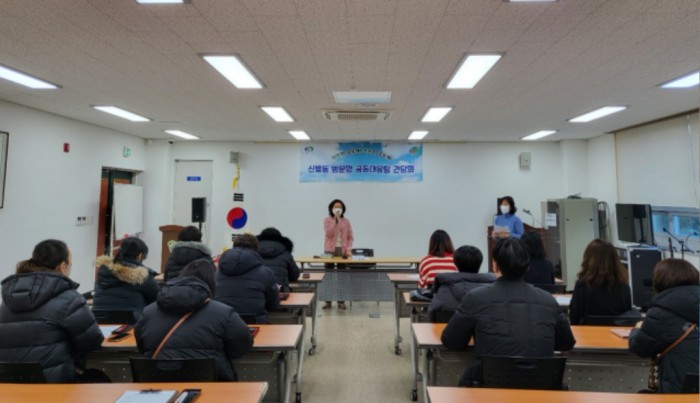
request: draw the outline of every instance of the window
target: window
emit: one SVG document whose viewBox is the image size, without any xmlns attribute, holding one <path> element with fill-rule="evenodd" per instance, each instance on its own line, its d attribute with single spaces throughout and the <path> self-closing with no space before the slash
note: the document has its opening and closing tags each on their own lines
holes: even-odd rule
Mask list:
<svg viewBox="0 0 700 403">
<path fill-rule="evenodd" d="M 652 206 L 652 223 L 655 241 L 659 248 L 664 250 L 668 250 L 671 244 L 675 251 L 680 251 L 680 246 L 679 241 L 682 241 L 686 248 L 686 252 L 699 253 L 700 247 L 700 209 L 694 208 L 675 207 L 665 206 Z M 667 231 L 674 236 L 672 238 Z"/>
</svg>

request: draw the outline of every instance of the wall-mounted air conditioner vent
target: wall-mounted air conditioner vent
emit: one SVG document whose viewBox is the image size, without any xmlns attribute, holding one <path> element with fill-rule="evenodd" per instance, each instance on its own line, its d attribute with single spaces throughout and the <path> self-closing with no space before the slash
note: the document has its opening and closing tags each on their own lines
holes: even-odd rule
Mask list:
<svg viewBox="0 0 700 403">
<path fill-rule="evenodd" d="M 334 121 L 384 121 L 389 119 L 391 115 L 391 111 L 349 111 L 329 110 L 322 113 L 327 120 Z"/>
</svg>

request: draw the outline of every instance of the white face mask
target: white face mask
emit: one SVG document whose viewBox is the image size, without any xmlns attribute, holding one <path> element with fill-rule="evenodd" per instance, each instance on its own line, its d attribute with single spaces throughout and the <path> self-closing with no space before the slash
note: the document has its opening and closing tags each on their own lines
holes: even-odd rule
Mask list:
<svg viewBox="0 0 700 403">
<path fill-rule="evenodd" d="M 342 214 L 342 209 L 340 208 L 334 208 L 333 211 L 334 215 L 339 216 Z"/>
<path fill-rule="evenodd" d="M 500 210 L 502 214 L 506 214 L 510 213 L 510 206 L 506 205 L 501 205 L 500 208 Z"/>
</svg>

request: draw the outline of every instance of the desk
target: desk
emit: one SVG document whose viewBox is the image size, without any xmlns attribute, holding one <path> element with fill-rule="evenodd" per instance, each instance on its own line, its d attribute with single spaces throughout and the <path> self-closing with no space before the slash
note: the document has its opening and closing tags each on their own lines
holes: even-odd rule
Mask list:
<svg viewBox="0 0 700 403">
<path fill-rule="evenodd" d="M 309 355 L 315 355 L 317 344 L 317 324 L 319 300 L 319 295 L 318 291 L 319 285 L 323 280 L 325 273 L 309 273 L 307 272 L 300 276 L 296 284 L 291 285 L 296 289 L 308 289 L 312 291 L 314 295 L 312 306 L 310 309 L 312 317 L 311 347 L 309 351 Z M 307 279 L 302 277 L 308 275 Z"/>
<path fill-rule="evenodd" d="M 196 403 L 216 403 L 230 400 L 233 395 L 237 403 L 260 403 L 267 390 L 267 384 L 263 382 L 255 383 L 231 382 L 218 382 L 216 383 L 138 383 L 84 384 L 5 384 L 2 393 L 2 401 L 10 403 L 33 402 L 76 403 L 115 402 L 126 390 L 157 389 L 172 389 L 180 391 L 186 388 L 194 388 L 203 390 Z"/>
<path fill-rule="evenodd" d="M 648 360 L 639 357 L 628 351 L 628 341 L 613 334 L 607 326 L 570 326 L 577 343 L 567 357 L 565 380 L 571 390 L 588 391 L 606 391 L 635 392 L 645 388 L 648 374 Z M 440 385 L 456 385 L 473 353 L 470 348 L 465 352 L 448 351 L 442 345 L 440 338 L 446 324 L 442 323 L 412 323 L 412 328 L 414 348 L 425 351 L 424 369 L 422 373 L 424 399 L 427 399 L 427 386 Z"/>
<path fill-rule="evenodd" d="M 697 395 L 688 394 L 682 395 L 616 393 L 561 391 L 529 390 L 507 389 L 475 388 L 444 387 L 428 387 L 429 400 L 435 403 L 471 403 L 494 402 L 543 403 L 589 403 L 593 402 L 600 403 L 698 403 Z"/>
<path fill-rule="evenodd" d="M 394 325 L 394 350 L 396 355 L 400 355 L 402 352 L 401 346 L 402 338 L 400 334 L 401 301 L 401 293 L 408 289 L 416 289 L 419 277 L 417 273 L 391 273 L 386 276 L 393 285 L 395 322 Z"/>
<path fill-rule="evenodd" d="M 300 348 L 303 330 L 302 325 L 255 325 L 261 328 L 255 337 L 253 346 L 250 352 L 244 356 L 233 361 L 240 380 L 245 382 L 258 381 L 262 378 L 273 376 L 273 381 L 269 382 L 273 388 L 277 385 L 274 395 L 266 395 L 266 401 L 275 401 L 288 402 L 291 391 L 292 376 L 291 365 L 291 351 L 296 350 L 304 351 Z M 128 382 L 132 380 L 129 360 L 130 356 L 139 355 L 136 344 L 135 337 L 131 336 L 117 342 L 104 341 L 101 349 L 87 355 L 88 366 L 103 369 L 114 381 Z M 297 373 L 298 392 L 300 391 L 301 373 Z M 264 354 L 270 354 L 270 358 L 265 357 L 264 362 L 260 356 Z M 302 368 L 298 365 L 297 372 Z"/>
<path fill-rule="evenodd" d="M 319 258 L 321 257 L 303 257 L 294 259 L 301 265 L 301 269 L 304 269 L 305 265 L 311 267 L 312 265 L 333 264 L 360 264 L 367 265 L 390 266 L 403 266 L 409 269 L 417 269 L 419 263 L 421 258 L 413 257 L 365 257 L 357 259 L 352 257 L 347 259 L 339 257 Z"/>
</svg>

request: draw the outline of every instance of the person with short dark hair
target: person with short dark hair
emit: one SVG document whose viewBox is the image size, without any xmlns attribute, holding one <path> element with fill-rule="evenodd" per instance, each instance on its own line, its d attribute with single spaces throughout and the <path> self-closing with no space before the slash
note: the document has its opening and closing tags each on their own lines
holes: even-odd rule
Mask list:
<svg viewBox="0 0 700 403">
<path fill-rule="evenodd" d="M 152 356 L 165 336 L 183 315 L 193 312 L 173 333 L 158 355 L 158 359 L 215 358 L 216 378 L 220 381 L 236 381 L 237 376 L 231 360 L 242 356 L 252 347 L 253 339 L 247 326 L 233 308 L 220 302 L 212 300 L 216 286 L 214 266 L 210 259 L 197 259 L 185 266 L 178 277 L 167 282 L 163 287 L 156 302 L 146 307 L 141 318 L 134 327 L 138 350 L 147 357 Z"/>
<path fill-rule="evenodd" d="M 479 380 L 480 356 L 485 355 L 499 355 L 537 357 L 551 357 L 555 351 L 568 351 L 574 346 L 575 341 L 566 317 L 552 295 L 521 280 L 529 266 L 529 255 L 523 242 L 516 238 L 501 238 L 496 241 L 493 251 L 494 271 L 498 278 L 493 284 L 475 288 L 465 295 L 455 313 L 446 326 L 441 337 L 442 342 L 447 348 L 455 350 L 465 350 L 468 346 L 470 339 L 474 338 L 474 348 L 475 358 L 467 368 L 459 382 L 459 386 L 472 386 Z"/>
<path fill-rule="evenodd" d="M 17 265 L 16 273 L 2 280 L 2 303 L 0 307 L 0 361 L 15 363 L 39 363 L 43 370 L 44 376 L 49 383 L 75 382 L 77 377 L 77 370 L 84 369 L 86 354 L 99 348 L 104 338 L 84 298 L 77 290 L 79 285 L 68 278 L 72 262 L 71 252 L 63 241 L 49 239 L 36 244 L 30 259 L 21 262 Z"/>
<path fill-rule="evenodd" d="M 349 258 L 351 256 L 354 237 L 352 227 L 350 221 L 344 216 L 347 210 L 344 202 L 339 199 L 333 199 L 328 206 L 328 216 L 324 218 L 324 253 L 337 257 Z M 344 269 L 346 264 L 337 264 L 329 263 L 325 265 L 326 270 L 340 269 Z M 338 301 L 338 308 L 344 310 L 346 306 L 344 301 Z M 331 309 L 331 301 L 326 301 L 322 309 Z"/>
<path fill-rule="evenodd" d="M 524 227 L 522 221 L 515 214 L 517 210 L 514 200 L 511 196 L 505 196 L 497 199 L 497 212 L 494 218 L 494 236 L 499 237 L 511 237 L 520 238 L 524 232 Z"/>
<path fill-rule="evenodd" d="M 267 311 L 279 308 L 280 302 L 279 290 L 273 270 L 263 265 L 262 259 L 257 251 L 258 245 L 257 238 L 250 234 L 240 234 L 234 239 L 233 248 L 226 251 L 221 255 L 219 262 L 219 269 L 216 275 L 217 282 L 216 293 L 216 300 L 232 307 L 241 315 L 255 317 L 256 323 L 268 323 Z"/>
<path fill-rule="evenodd" d="M 553 264 L 546 258 L 545 248 L 541 238 L 536 232 L 524 232 L 520 239 L 526 244 L 530 257 L 530 265 L 529 269 L 523 278 L 523 280 L 531 284 L 545 284 L 550 285 L 555 283 L 555 272 Z"/>
<path fill-rule="evenodd" d="M 480 250 L 473 246 L 464 245 L 455 250 L 453 257 L 455 265 L 459 271 L 458 273 L 441 273 L 436 275 L 434 281 L 431 291 L 433 296 L 428 312 L 430 320 L 434 322 L 437 320 L 438 313 L 453 314 L 459 305 L 462 299 L 468 292 L 477 287 L 492 283 L 496 280 L 496 276 L 492 273 L 479 273 L 479 269 L 483 261 L 483 256 Z"/>
<path fill-rule="evenodd" d="M 117 255 L 113 258 L 106 256 L 99 257 L 96 263 L 98 270 L 93 305 L 93 309 L 106 310 L 132 310 L 135 318 L 139 318 L 144 307 L 156 300 L 159 290 L 159 286 L 155 279 L 155 272 L 143 265 L 148 253 L 148 248 L 144 241 L 135 237 L 129 237 L 122 240 Z"/>
<path fill-rule="evenodd" d="M 282 292 L 291 292 L 289 284 L 296 281 L 300 275 L 300 270 L 292 255 L 294 244 L 289 238 L 285 237 L 275 228 L 266 228 L 257 236 L 258 242 L 258 252 L 263 260 L 263 264 L 273 270 L 275 274 L 276 280 Z"/>
<path fill-rule="evenodd" d="M 631 332 L 629 338 L 629 349 L 640 357 L 654 358 L 683 335 L 692 324 L 697 324 L 700 313 L 700 276 L 697 269 L 690 263 L 685 260 L 672 258 L 660 261 L 654 268 L 652 282 L 656 294 L 649 305 L 645 319 L 639 322 Z M 699 363 L 699 334 L 697 326 L 685 339 L 661 358 L 659 375 L 660 383 L 659 393 L 680 393 L 686 374 L 697 374 Z"/>
<path fill-rule="evenodd" d="M 458 271 L 453 258 L 454 248 L 449 235 L 446 231 L 439 229 L 432 233 L 429 242 L 428 254 L 420 260 L 418 270 L 419 279 L 418 283 L 418 287 L 422 289 L 427 288 L 432 286 L 436 275 L 440 273 L 448 273 Z"/>
<path fill-rule="evenodd" d="M 589 243 L 584 252 L 582 265 L 574 289 L 569 308 L 569 316 L 571 324 L 576 325 L 585 324 L 588 316 L 621 316 L 632 312 L 631 291 L 627 279 L 627 273 L 613 245 L 601 239 L 594 239 Z"/>
<path fill-rule="evenodd" d="M 186 226 L 179 233 L 176 241 L 168 245 L 171 252 L 165 265 L 164 278 L 166 282 L 178 276 L 183 267 L 192 261 L 204 258 L 211 260 L 211 252 L 208 246 L 201 242 L 202 234 L 198 228 L 194 226 Z"/>
</svg>

